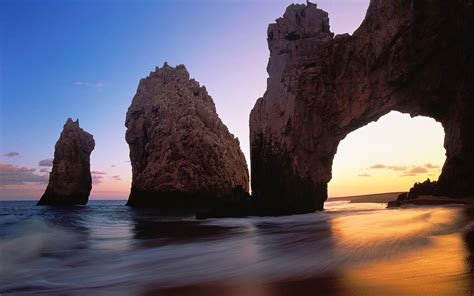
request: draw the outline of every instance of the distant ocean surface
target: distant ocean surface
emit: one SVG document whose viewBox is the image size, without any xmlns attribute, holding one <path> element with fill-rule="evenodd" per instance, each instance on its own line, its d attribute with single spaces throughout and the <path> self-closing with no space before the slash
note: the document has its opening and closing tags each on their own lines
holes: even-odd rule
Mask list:
<svg viewBox="0 0 474 296">
<path fill-rule="evenodd" d="M 354 204 L 342 201 L 325 203 L 326 211 L 309 214 L 280 217 L 252 217 L 248 218 L 195 220 L 193 216 L 157 216 L 153 210 L 141 210 L 124 206 L 125 201 L 92 201 L 87 206 L 65 209 L 43 206 L 38 208 L 34 202 L 0 202 L 0 295 L 13 295 L 471 295 L 472 259 L 462 233 L 473 224 L 458 206 L 416 207 L 400 209 L 387 209 L 385 204 Z"/>
</svg>

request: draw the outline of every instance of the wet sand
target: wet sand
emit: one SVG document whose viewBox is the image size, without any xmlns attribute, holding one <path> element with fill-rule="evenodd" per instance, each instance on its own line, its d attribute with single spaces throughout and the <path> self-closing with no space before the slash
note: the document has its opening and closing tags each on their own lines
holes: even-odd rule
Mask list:
<svg viewBox="0 0 474 296">
<path fill-rule="evenodd" d="M 389 193 L 382 193 L 363 195 L 354 196 L 340 197 L 331 197 L 326 201 L 349 201 L 352 203 L 387 203 L 390 201 L 396 200 L 398 196 L 401 192 L 393 192 Z"/>
<path fill-rule="evenodd" d="M 425 233 L 424 225 L 414 220 L 412 225 L 399 226 L 393 223 L 397 218 L 382 222 L 379 215 L 373 215 L 378 218 L 372 220 L 354 219 L 350 217 L 339 217 L 332 221 L 333 234 L 336 238 L 336 245 L 349 251 L 354 250 L 353 256 L 360 257 L 362 263 L 354 265 L 350 264 L 340 269 L 316 276 L 292 277 L 275 281 L 267 281 L 257 278 L 231 279 L 163 289 L 151 288 L 142 295 L 248 295 L 252 296 L 269 295 L 335 295 L 339 296 L 348 295 L 360 296 L 371 295 L 397 296 L 402 295 L 472 295 L 473 291 L 472 254 L 468 256 L 469 242 L 458 233 L 453 233 L 447 228 L 432 229 Z M 428 220 L 434 223 L 442 223 L 448 219 L 464 219 L 440 208 L 440 210 L 429 213 Z M 401 219 L 419 219 L 417 209 L 396 209 L 392 211 L 400 211 Z M 367 244 L 373 244 L 381 243 L 380 249 L 373 254 L 359 253 L 358 248 Z M 393 237 L 392 245 L 388 246 L 405 251 L 397 253 L 383 247 L 383 237 Z M 410 248 L 404 248 L 406 236 L 411 236 L 415 244 L 410 243 Z M 457 225 L 465 227 L 473 223 L 467 220 Z M 374 229 L 367 231 L 367 227 L 374 222 Z"/>
</svg>

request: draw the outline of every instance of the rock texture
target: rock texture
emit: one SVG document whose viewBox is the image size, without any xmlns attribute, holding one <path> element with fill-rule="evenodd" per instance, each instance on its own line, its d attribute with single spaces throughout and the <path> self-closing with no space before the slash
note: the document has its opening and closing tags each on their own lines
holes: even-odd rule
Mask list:
<svg viewBox="0 0 474 296">
<path fill-rule="evenodd" d="M 352 36 L 348 34 L 333 36 L 330 30 L 328 14 L 311 3 L 304 5 L 289 5 L 283 17 L 268 27 L 268 41 L 270 58 L 267 69 L 269 75 L 266 92 L 256 103 L 250 116 L 252 194 L 271 212 L 286 213 L 309 212 L 322 209 L 327 196 L 327 184 L 331 178 L 331 167 L 339 142 L 349 133 L 379 118 L 392 110 L 408 113 L 412 116 L 421 115 L 431 117 L 442 123 L 445 131 L 446 160 L 437 184 L 442 195 L 462 196 L 474 193 L 474 74 L 474 48 L 472 38 L 474 30 L 474 2 L 470 0 L 438 1 L 421 0 L 371 0 L 363 23 Z"/>
<path fill-rule="evenodd" d="M 92 187 L 92 182 L 90 168 L 90 155 L 96 145 L 92 135 L 86 132 L 79 127 L 79 120 L 73 121 L 70 117 L 66 122 L 60 137 L 55 146 L 54 158 L 52 171 L 50 174 L 49 182 L 45 192 L 38 203 L 38 205 L 84 205 L 88 202 L 88 198 Z"/>
<path fill-rule="evenodd" d="M 248 195 L 249 187 L 248 170 L 244 156 L 240 149 L 238 139 L 233 136 L 219 118 L 212 99 L 208 94 L 206 88 L 190 77 L 184 65 L 179 65 L 174 68 L 165 63 L 162 68 L 158 68 L 146 78 L 141 80 L 126 117 L 126 139 L 130 148 L 130 156 L 133 173 L 132 186 L 128 204 L 132 206 L 168 208 L 196 208 L 209 206 L 215 202 Z"/>
</svg>

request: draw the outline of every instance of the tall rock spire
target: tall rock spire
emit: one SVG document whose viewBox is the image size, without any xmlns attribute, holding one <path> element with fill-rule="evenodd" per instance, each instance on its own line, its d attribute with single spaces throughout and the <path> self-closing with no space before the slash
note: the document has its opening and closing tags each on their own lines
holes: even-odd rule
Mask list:
<svg viewBox="0 0 474 296">
<path fill-rule="evenodd" d="M 74 121 L 69 117 L 55 146 L 55 149 L 52 172 L 50 174 L 49 182 L 45 192 L 38 203 L 38 205 L 84 205 L 88 202 L 88 198 L 92 187 L 92 182 L 90 168 L 90 155 L 96 145 L 92 135 L 86 132 L 79 127 L 79 120 Z"/>
</svg>

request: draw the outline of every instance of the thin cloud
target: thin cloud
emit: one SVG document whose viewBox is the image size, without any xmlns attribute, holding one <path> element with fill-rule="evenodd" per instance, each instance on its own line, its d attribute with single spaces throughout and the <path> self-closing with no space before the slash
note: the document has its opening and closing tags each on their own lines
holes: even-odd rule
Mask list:
<svg viewBox="0 0 474 296">
<path fill-rule="evenodd" d="M 382 164 L 376 164 L 372 166 L 371 165 L 370 169 L 387 169 L 397 171 L 403 171 L 409 168 L 405 166 L 393 166 Z"/>
<path fill-rule="evenodd" d="M 419 174 L 428 173 L 428 170 L 424 167 L 419 166 L 416 166 L 412 167 L 409 171 L 408 169 L 407 174 Z"/>
<path fill-rule="evenodd" d="M 106 173 L 105 172 L 97 171 L 92 171 L 91 174 L 96 175 L 106 175 Z"/>
<path fill-rule="evenodd" d="M 120 181 L 121 179 L 122 178 L 118 175 L 113 175 L 115 176 L 110 176 L 109 179 L 115 181 Z"/>
<path fill-rule="evenodd" d="M 20 153 L 13 151 L 7 153 L 5 153 L 4 156 L 7 157 L 15 157 L 20 155 Z"/>
<path fill-rule="evenodd" d="M 38 171 L 41 173 L 49 173 L 50 171 L 50 169 L 48 168 L 42 168 Z"/>
<path fill-rule="evenodd" d="M 433 164 L 428 163 L 423 166 L 411 165 L 413 166 L 399 166 L 380 164 L 381 163 L 373 165 L 368 169 L 384 169 L 391 170 L 399 172 L 401 172 L 400 176 L 405 177 L 415 176 L 419 174 L 424 174 L 429 173 L 428 169 L 432 169 L 439 168 L 439 166 L 431 165 Z"/>
<path fill-rule="evenodd" d="M 98 185 L 98 184 L 102 183 L 104 177 L 101 175 L 92 175 L 92 182 L 94 185 Z"/>
<path fill-rule="evenodd" d="M 416 176 L 420 174 L 425 174 L 429 172 L 425 167 L 417 166 L 412 166 L 412 168 L 408 170 L 401 175 L 403 177 L 407 177 Z"/>
<path fill-rule="evenodd" d="M 390 166 L 387 168 L 395 171 L 403 171 L 407 169 L 407 167 L 405 166 Z"/>
<path fill-rule="evenodd" d="M 53 165 L 53 159 L 43 159 L 45 160 L 40 160 L 38 164 L 39 166 L 46 167 L 52 167 Z"/>
<path fill-rule="evenodd" d="M 383 169 L 387 168 L 387 166 L 382 164 L 376 164 L 372 166 L 371 165 L 370 169 Z"/>
<path fill-rule="evenodd" d="M 105 172 L 97 171 L 93 171 L 91 172 L 92 178 L 92 183 L 95 185 L 97 185 L 103 182 L 104 179 L 107 174 Z"/>
<path fill-rule="evenodd" d="M 0 186 L 9 185 L 18 185 L 31 183 L 44 184 L 48 183 L 48 177 L 45 175 L 39 175 L 35 173 L 36 169 L 32 168 L 22 167 L 10 164 L 4 163 L 0 163 Z"/>
<path fill-rule="evenodd" d="M 103 89 L 105 86 L 105 84 L 101 82 L 91 82 L 81 81 L 77 81 L 73 83 L 75 86 L 82 87 L 91 88 L 99 90 Z"/>
<path fill-rule="evenodd" d="M 371 177 L 371 175 L 366 173 L 361 173 L 363 174 L 359 174 L 356 176 L 363 177 Z"/>
</svg>

